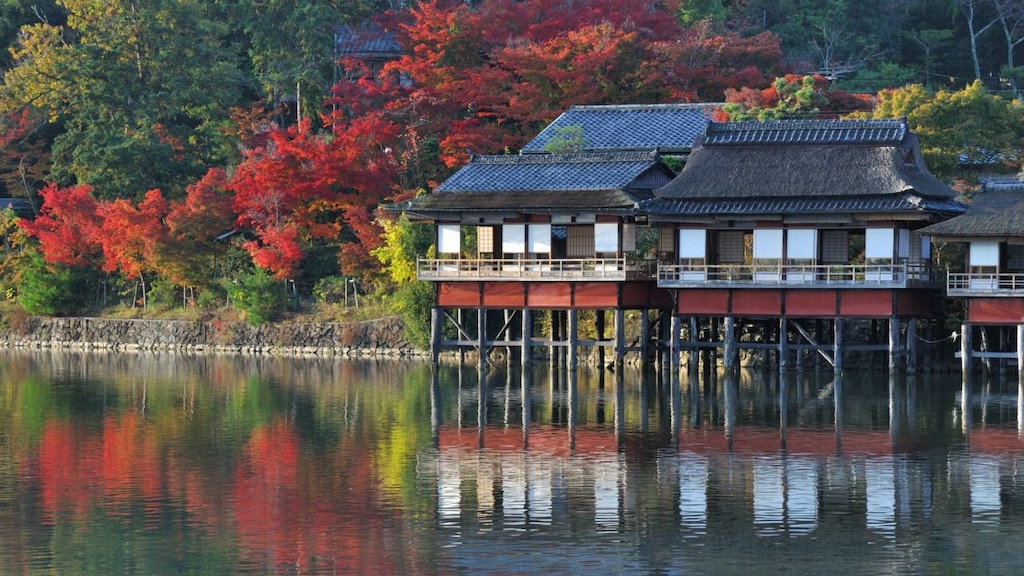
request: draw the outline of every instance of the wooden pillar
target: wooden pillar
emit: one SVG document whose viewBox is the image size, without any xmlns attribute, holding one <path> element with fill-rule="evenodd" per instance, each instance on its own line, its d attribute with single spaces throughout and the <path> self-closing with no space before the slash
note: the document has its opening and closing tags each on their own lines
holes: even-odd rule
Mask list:
<svg viewBox="0 0 1024 576">
<path fill-rule="evenodd" d="M 482 376 L 485 372 L 485 370 L 488 354 L 486 334 L 486 310 L 482 308 L 478 308 L 478 365 Z"/>
<path fill-rule="evenodd" d="M 522 335 L 521 358 L 521 366 L 525 374 L 532 360 L 532 311 L 528 308 L 523 308 L 521 312 L 522 316 L 522 326 L 521 331 Z"/>
<path fill-rule="evenodd" d="M 778 345 L 778 368 L 780 372 L 787 370 L 788 366 L 788 322 L 786 316 L 781 316 L 779 322 Z"/>
<path fill-rule="evenodd" d="M 616 308 L 615 313 L 615 335 L 614 339 L 615 351 L 615 365 L 616 369 L 620 368 L 624 361 L 626 343 L 625 332 L 625 320 L 626 316 L 624 310 L 620 308 Z M 646 354 L 646 345 L 643 353 Z M 642 316 L 646 319 L 646 313 Z"/>
<path fill-rule="evenodd" d="M 549 350 L 549 366 L 553 369 L 557 366 L 559 349 L 555 344 L 555 343 L 559 341 L 561 334 L 559 323 L 560 318 L 558 310 L 550 310 L 550 330 L 551 332 Z"/>
<path fill-rule="evenodd" d="M 917 373 L 919 360 L 918 355 L 918 340 L 917 331 L 918 333 L 919 320 L 915 319 L 910 319 L 907 323 L 906 346 L 905 345 L 907 357 L 906 362 L 906 367 L 908 374 L 913 374 Z"/>
<path fill-rule="evenodd" d="M 669 342 L 670 358 L 670 364 L 673 371 L 678 371 L 680 367 L 680 357 L 681 317 L 674 312 L 671 316 L 671 325 Z M 692 363 L 693 359 L 691 354 L 690 362 Z"/>
<path fill-rule="evenodd" d="M 724 339 L 723 354 L 723 367 L 727 370 L 733 370 L 738 368 L 738 356 L 735 338 L 735 318 L 731 316 L 726 316 L 723 322 Z"/>
<path fill-rule="evenodd" d="M 834 374 L 842 374 L 842 359 L 843 355 L 842 350 L 842 343 L 843 339 L 842 335 L 843 329 L 843 319 L 837 317 L 834 321 L 834 333 L 833 358 Z"/>
<path fill-rule="evenodd" d="M 689 318 L 689 341 L 690 345 L 688 351 L 688 363 L 690 374 L 694 375 L 695 380 L 699 370 L 700 362 L 700 355 L 698 346 L 699 334 L 698 320 L 694 315 Z"/>
<path fill-rule="evenodd" d="M 645 363 L 649 357 L 650 349 L 650 326 L 649 309 L 642 309 L 640 312 L 640 344 L 641 350 L 640 352 Z"/>
<path fill-rule="evenodd" d="M 578 312 L 574 308 L 567 311 L 568 318 L 567 321 L 568 326 L 567 343 L 567 362 L 569 371 L 574 372 L 578 366 L 578 350 L 577 346 L 578 338 Z"/>
<path fill-rule="evenodd" d="M 595 310 L 595 328 L 597 344 L 597 365 L 603 369 L 605 365 L 606 353 L 603 343 L 605 339 L 605 314 L 604 310 Z"/>
<path fill-rule="evenodd" d="M 433 307 L 431 311 L 431 331 L 430 352 L 431 362 L 436 364 L 439 360 L 439 356 L 442 344 L 443 310 L 439 307 Z"/>
<path fill-rule="evenodd" d="M 1019 382 L 1024 382 L 1024 324 L 1017 325 L 1016 336 L 1016 346 L 1017 368 Z"/>
<path fill-rule="evenodd" d="M 888 353 L 888 368 L 891 373 L 897 368 L 897 362 L 899 354 L 899 336 L 900 322 L 898 317 L 893 316 L 889 319 L 888 342 L 889 346 Z"/>
<path fill-rule="evenodd" d="M 972 344 L 971 339 L 971 327 L 968 323 L 961 326 L 961 364 L 962 374 L 966 377 L 970 372 L 972 368 L 971 363 Z"/>
</svg>

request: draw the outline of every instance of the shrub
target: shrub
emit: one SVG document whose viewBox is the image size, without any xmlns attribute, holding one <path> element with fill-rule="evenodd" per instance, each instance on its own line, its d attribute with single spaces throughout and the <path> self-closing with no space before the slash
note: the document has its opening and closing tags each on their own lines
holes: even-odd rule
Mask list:
<svg viewBox="0 0 1024 576">
<path fill-rule="evenodd" d="M 27 313 L 34 315 L 62 315 L 72 313 L 82 305 L 85 283 L 79 274 L 70 268 L 46 263 L 42 255 L 36 250 L 27 251 L 23 266 L 17 278 L 17 302 Z"/>
<path fill-rule="evenodd" d="M 256 268 L 255 270 L 241 277 L 237 284 L 231 284 L 228 290 L 231 303 L 245 314 L 246 320 L 250 325 L 259 325 L 274 319 L 283 309 L 286 301 L 282 286 L 275 281 L 264 269 Z"/>
</svg>

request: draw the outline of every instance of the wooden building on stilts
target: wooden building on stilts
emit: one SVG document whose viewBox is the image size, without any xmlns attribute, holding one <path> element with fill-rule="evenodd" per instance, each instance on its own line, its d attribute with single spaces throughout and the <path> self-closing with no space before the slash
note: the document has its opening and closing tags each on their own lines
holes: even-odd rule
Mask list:
<svg viewBox="0 0 1024 576">
<path fill-rule="evenodd" d="M 917 233 L 924 226 L 961 214 L 964 210 L 951 189 L 928 172 L 922 161 L 918 141 L 904 120 L 791 120 L 785 121 L 711 123 L 679 175 L 651 199 L 640 204 L 640 211 L 660 232 L 658 287 L 670 290 L 674 301 L 671 350 L 721 350 L 725 367 L 736 366 L 739 346 L 776 352 L 780 369 L 794 352 L 814 350 L 841 372 L 843 353 L 853 350 L 887 350 L 890 369 L 905 353 L 909 369 L 914 369 L 917 320 L 934 316 L 942 280 L 931 268 L 930 239 Z M 867 337 L 855 343 L 843 323 L 853 319 L 867 322 Z M 873 336 L 879 325 L 888 329 Z"/>
<path fill-rule="evenodd" d="M 946 296 L 961 301 L 963 317 L 960 333 L 960 356 L 963 374 L 970 373 L 974 359 L 981 359 L 990 369 L 994 359 L 1002 368 L 1007 360 L 1016 360 L 1018 374 L 1024 374 L 1024 262 L 1024 180 L 1017 178 L 984 182 L 981 190 L 975 197 L 964 214 L 928 227 L 922 230 L 936 239 L 965 245 L 963 269 L 949 271 L 947 275 Z"/>
<path fill-rule="evenodd" d="M 888 351 L 889 368 L 915 367 L 918 321 L 936 317 L 943 279 L 932 270 L 931 241 L 919 229 L 964 213 L 952 190 L 928 172 L 922 161 L 918 141 L 904 120 L 807 120 L 711 123 L 706 105 L 575 106 L 515 155 L 477 156 L 433 192 L 390 207 L 414 220 L 434 225 L 435 254 L 418 262 L 417 277 L 435 285 L 431 347 L 434 358 L 444 349 L 479 350 L 481 367 L 492 348 L 519 350 L 524 364 L 543 348 L 553 363 L 576 367 L 580 348 L 592 347 L 603 364 L 610 349 L 615 363 L 634 350 L 652 359 L 660 351 L 677 367 L 685 352 L 694 367 L 700 351 L 709 366 L 738 367 L 740 348 L 762 350 L 761 358 L 775 357 L 780 369 L 815 354 L 842 371 L 843 351 Z M 679 173 L 673 172 L 665 156 L 686 161 Z M 627 339 L 627 313 L 634 321 Z"/>
</svg>

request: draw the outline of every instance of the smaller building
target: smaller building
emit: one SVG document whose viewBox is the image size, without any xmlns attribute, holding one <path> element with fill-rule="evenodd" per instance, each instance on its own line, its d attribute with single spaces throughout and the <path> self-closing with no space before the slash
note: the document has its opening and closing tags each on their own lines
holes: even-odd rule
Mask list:
<svg viewBox="0 0 1024 576">
<path fill-rule="evenodd" d="M 396 33 L 392 31 L 384 30 L 379 24 L 367 22 L 357 26 L 338 26 L 334 32 L 334 55 L 336 62 L 351 59 L 359 62 L 366 66 L 368 75 L 374 77 L 379 74 L 385 64 L 390 61 L 399 59 L 402 55 L 402 49 Z"/>
<path fill-rule="evenodd" d="M 965 248 L 963 269 L 949 271 L 947 275 L 946 296 L 961 298 L 964 310 L 961 345 L 963 368 L 969 369 L 971 356 L 986 358 L 1007 358 L 1018 356 L 1019 363 L 1024 359 L 1021 341 L 1024 330 L 1024 180 L 1015 178 L 984 182 L 981 190 L 975 197 L 964 214 L 925 228 L 921 232 L 940 240 L 963 244 Z M 1000 350 L 1004 342 L 1013 338 L 992 338 L 987 350 L 972 351 L 972 329 L 976 326 L 982 329 L 987 326 L 1004 328 L 1017 325 L 1017 352 Z"/>
<path fill-rule="evenodd" d="M 653 190 L 668 183 L 674 175 L 655 152 L 632 152 L 624 153 L 476 156 L 432 193 L 395 206 L 413 220 L 435 223 L 437 258 L 420 260 L 418 274 L 420 280 L 477 281 L 563 281 L 576 279 L 619 281 L 642 275 L 652 278 L 653 266 L 643 269 L 637 255 L 636 204 L 652 197 Z"/>
</svg>

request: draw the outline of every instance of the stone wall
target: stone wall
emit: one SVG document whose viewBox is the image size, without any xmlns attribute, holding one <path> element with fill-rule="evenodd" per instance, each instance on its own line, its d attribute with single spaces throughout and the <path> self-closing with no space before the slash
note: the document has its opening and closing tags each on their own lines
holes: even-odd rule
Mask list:
<svg viewBox="0 0 1024 576">
<path fill-rule="evenodd" d="M 242 323 L 141 320 L 127 319 L 29 317 L 17 326 L 0 332 L 0 346 L 23 348 L 58 348 L 92 350 L 137 351 L 180 351 L 218 353 L 329 356 L 360 358 L 388 357 L 397 358 L 428 358 L 428 354 L 413 347 L 402 339 L 403 323 L 399 317 L 352 323 L 271 324 L 252 326 Z"/>
</svg>

